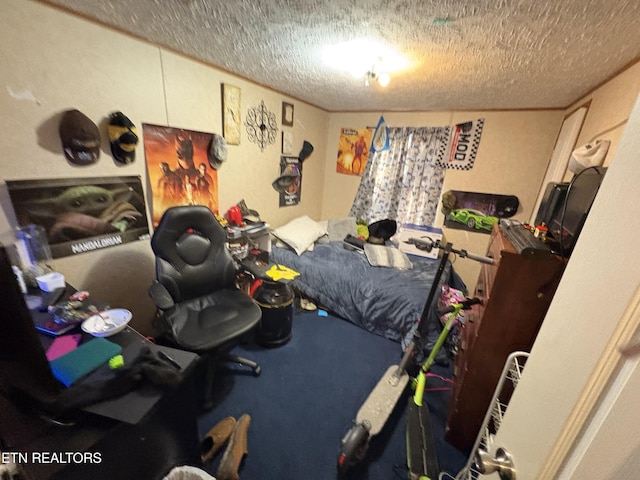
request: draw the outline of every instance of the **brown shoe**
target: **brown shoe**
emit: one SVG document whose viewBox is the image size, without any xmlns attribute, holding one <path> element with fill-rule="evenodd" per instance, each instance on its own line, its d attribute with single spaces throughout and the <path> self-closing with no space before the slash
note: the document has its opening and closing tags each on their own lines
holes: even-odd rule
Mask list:
<svg viewBox="0 0 640 480">
<path fill-rule="evenodd" d="M 236 425 L 236 420 L 232 417 L 226 417 L 211 428 L 200 443 L 201 447 L 201 459 L 203 463 L 208 462 L 229 439 Z"/>
<path fill-rule="evenodd" d="M 239 480 L 238 470 L 244 455 L 248 453 L 247 440 L 248 429 L 251 419 L 248 414 L 244 414 L 237 421 L 234 429 L 219 466 L 216 476 L 217 480 Z"/>
</svg>

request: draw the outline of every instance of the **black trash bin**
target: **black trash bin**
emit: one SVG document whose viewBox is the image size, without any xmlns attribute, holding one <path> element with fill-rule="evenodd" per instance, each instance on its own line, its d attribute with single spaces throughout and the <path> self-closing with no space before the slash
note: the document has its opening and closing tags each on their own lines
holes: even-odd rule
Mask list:
<svg viewBox="0 0 640 480">
<path fill-rule="evenodd" d="M 291 340 L 292 332 L 293 304 L 295 295 L 292 289 L 288 284 L 263 280 L 261 285 L 257 287 L 252 297 L 261 308 L 262 312 L 262 318 L 258 327 L 256 335 L 256 342 L 262 346 L 271 347 L 281 346 Z"/>
</svg>

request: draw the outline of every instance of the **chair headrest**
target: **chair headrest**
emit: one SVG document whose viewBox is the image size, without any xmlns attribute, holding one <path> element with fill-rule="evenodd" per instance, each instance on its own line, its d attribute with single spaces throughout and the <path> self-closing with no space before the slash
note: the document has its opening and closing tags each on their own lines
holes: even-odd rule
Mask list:
<svg viewBox="0 0 640 480">
<path fill-rule="evenodd" d="M 157 227 L 151 240 L 151 248 L 157 256 L 170 257 L 174 253 L 189 264 L 196 264 L 203 260 L 202 255 L 207 253 L 210 245 L 223 245 L 227 235 L 211 211 L 206 206 L 195 206 L 178 206 L 167 209 L 163 215 Z M 186 238 L 184 234 L 197 232 L 199 237 Z"/>
</svg>

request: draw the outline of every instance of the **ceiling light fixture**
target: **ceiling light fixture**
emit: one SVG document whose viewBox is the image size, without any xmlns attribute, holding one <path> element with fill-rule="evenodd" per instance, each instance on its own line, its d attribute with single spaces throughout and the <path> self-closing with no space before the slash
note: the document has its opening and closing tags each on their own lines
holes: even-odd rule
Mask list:
<svg viewBox="0 0 640 480">
<path fill-rule="evenodd" d="M 378 82 L 383 87 L 388 85 L 390 81 L 390 74 L 407 69 L 411 65 L 405 57 L 375 41 L 361 40 L 354 40 L 326 47 L 323 54 L 325 64 L 343 71 L 349 72 L 356 78 L 365 78 L 365 85 L 369 86 L 372 81 Z"/>
<path fill-rule="evenodd" d="M 377 81 L 380 86 L 384 88 L 390 83 L 390 76 L 387 72 L 378 73 L 376 70 L 376 65 L 374 64 L 370 70 L 366 72 L 365 77 L 365 86 L 370 86 L 371 81 Z"/>
</svg>

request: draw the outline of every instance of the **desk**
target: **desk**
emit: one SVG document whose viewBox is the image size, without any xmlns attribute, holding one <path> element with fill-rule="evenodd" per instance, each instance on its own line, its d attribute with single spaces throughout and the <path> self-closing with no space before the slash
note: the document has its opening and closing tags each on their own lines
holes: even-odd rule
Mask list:
<svg viewBox="0 0 640 480">
<path fill-rule="evenodd" d="M 85 407 L 85 411 L 131 424 L 138 424 L 163 396 L 162 390 L 148 383 L 144 384 L 128 394 L 112 399 L 104 401 Z M 153 351 L 164 351 L 179 364 L 184 375 L 189 372 L 193 363 L 197 360 L 198 356 L 194 353 L 153 344 L 131 327 L 127 327 L 124 331 L 108 339 L 121 345 L 123 349 L 122 354 L 126 362 L 131 359 L 136 357 L 142 347 L 148 347 Z M 87 376 L 83 382 L 99 382 L 107 379 L 113 374 L 106 364 Z"/>
<path fill-rule="evenodd" d="M 86 452 L 93 461 L 76 463 L 41 463 L 29 461 L 22 465 L 28 478 L 59 480 L 117 480 L 160 479 L 174 466 L 184 464 L 200 466 L 195 385 L 195 366 L 198 356 L 192 353 L 152 344 L 132 328 L 128 328 L 108 339 L 122 346 L 125 360 L 135 357 L 144 345 L 154 350 L 163 350 L 180 364 L 183 377 L 179 387 L 164 391 L 150 384 L 145 384 L 123 396 L 86 407 L 75 419 L 76 424 L 69 427 L 42 425 L 38 437 L 15 449 L 28 454 L 30 460 L 35 452 Z M 89 382 L 105 380 L 113 374 L 105 364 L 80 381 Z M 54 339 L 43 335 L 42 339 L 44 347 Z M 49 314 L 33 310 L 32 316 Z"/>
</svg>

